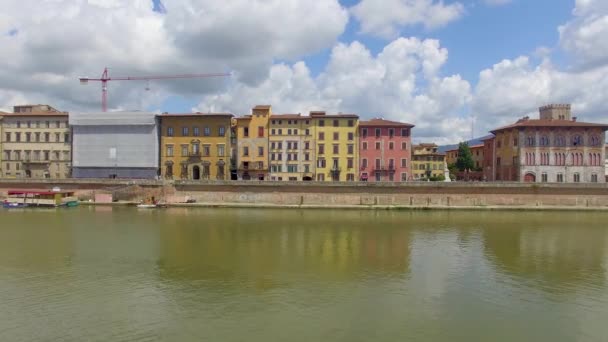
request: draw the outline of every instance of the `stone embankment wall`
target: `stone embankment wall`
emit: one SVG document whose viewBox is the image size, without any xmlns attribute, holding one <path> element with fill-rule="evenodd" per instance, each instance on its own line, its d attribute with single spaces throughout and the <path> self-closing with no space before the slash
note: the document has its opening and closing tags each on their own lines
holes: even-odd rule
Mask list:
<svg viewBox="0 0 608 342">
<path fill-rule="evenodd" d="M 504 208 L 557 209 L 608 209 L 608 184 L 533 184 L 511 183 L 465 183 L 461 182 L 447 183 L 328 183 L 306 182 L 291 183 L 246 181 L 238 182 L 156 181 L 90 180 L 41 181 L 37 180 L 0 180 L 0 196 L 5 196 L 8 189 L 14 188 L 47 189 L 57 186 L 65 190 L 75 190 L 81 199 L 86 200 L 94 197 L 96 193 L 113 194 L 115 199 L 127 201 L 138 201 L 149 197 L 177 199 L 190 198 L 196 200 L 196 205 L 207 206 L 306 207 L 365 208 Z"/>
</svg>

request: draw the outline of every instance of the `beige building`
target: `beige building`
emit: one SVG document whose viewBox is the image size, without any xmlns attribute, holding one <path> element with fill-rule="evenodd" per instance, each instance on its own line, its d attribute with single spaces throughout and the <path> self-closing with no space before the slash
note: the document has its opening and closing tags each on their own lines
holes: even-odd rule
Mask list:
<svg viewBox="0 0 608 342">
<path fill-rule="evenodd" d="M 238 180 L 267 180 L 269 171 L 268 158 L 268 136 L 269 120 L 272 110 L 270 105 L 258 105 L 252 109 L 252 114 L 236 118 L 236 133 L 237 137 L 236 160 L 236 168 Z"/>
<path fill-rule="evenodd" d="M 15 178 L 65 178 L 70 177 L 71 163 L 71 134 L 68 122 L 68 113 L 59 111 L 49 105 L 23 105 L 14 107 L 13 113 L 2 113 L 1 132 L 0 177 Z"/>
<path fill-rule="evenodd" d="M 432 143 L 422 143 L 413 147 L 412 162 L 413 169 L 412 171 L 414 180 L 426 179 L 432 177 L 438 177 L 444 175 L 445 163 L 445 154 L 439 153 L 437 144 Z"/>
<path fill-rule="evenodd" d="M 297 114 L 272 114 L 270 118 L 270 133 L 269 137 L 270 161 L 270 179 L 276 181 L 292 181 L 313 180 L 315 172 L 315 140 L 313 136 L 314 128 L 310 117 Z"/>
</svg>

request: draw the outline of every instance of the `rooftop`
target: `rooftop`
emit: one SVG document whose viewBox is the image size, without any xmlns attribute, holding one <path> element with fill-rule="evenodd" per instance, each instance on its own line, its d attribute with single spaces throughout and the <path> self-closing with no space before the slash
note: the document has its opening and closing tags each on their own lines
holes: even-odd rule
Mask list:
<svg viewBox="0 0 608 342">
<path fill-rule="evenodd" d="M 560 120 L 538 119 L 530 119 L 526 117 L 517 121 L 516 123 L 498 128 L 491 131 L 494 135 L 497 132 L 510 129 L 517 128 L 536 127 L 540 128 L 545 127 L 559 127 L 563 128 L 576 127 L 601 128 L 604 130 L 608 130 L 608 124 L 603 124 L 580 122 L 573 120 Z"/>
<path fill-rule="evenodd" d="M 220 116 L 233 117 L 234 115 L 230 113 L 203 113 L 198 112 L 194 113 L 164 113 L 159 116 L 164 117 L 215 117 Z"/>
<path fill-rule="evenodd" d="M 382 118 L 374 118 L 374 119 L 363 121 L 361 121 L 359 125 L 362 126 L 367 126 L 380 127 L 378 126 L 387 127 L 406 127 L 411 128 L 415 126 L 413 125 L 408 123 L 386 120 Z"/>
<path fill-rule="evenodd" d="M 271 108 L 271 105 L 257 105 L 252 109 L 257 110 L 266 110 Z"/>
</svg>

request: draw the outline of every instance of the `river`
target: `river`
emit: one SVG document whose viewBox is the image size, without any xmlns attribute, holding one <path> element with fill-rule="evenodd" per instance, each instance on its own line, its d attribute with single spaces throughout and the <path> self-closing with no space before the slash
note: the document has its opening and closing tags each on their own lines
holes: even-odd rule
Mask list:
<svg viewBox="0 0 608 342">
<path fill-rule="evenodd" d="M 321 210 L 195 209 L 140 210 L 128 208 L 82 207 L 69 209 L 0 211 L 0 341 L 447 341 L 606 341 L 608 330 L 608 213 L 540 212 L 343 211 Z"/>
</svg>

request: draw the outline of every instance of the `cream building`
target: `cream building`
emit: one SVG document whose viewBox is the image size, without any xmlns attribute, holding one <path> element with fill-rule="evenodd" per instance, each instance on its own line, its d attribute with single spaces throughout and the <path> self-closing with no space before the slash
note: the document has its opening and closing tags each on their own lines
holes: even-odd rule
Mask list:
<svg viewBox="0 0 608 342">
<path fill-rule="evenodd" d="M 14 107 L 13 113 L 3 113 L 1 123 L 1 135 L 0 176 L 10 178 L 66 178 L 71 176 L 71 134 L 68 122 L 68 113 L 59 111 L 49 105 L 25 105 Z"/>
<path fill-rule="evenodd" d="M 315 172 L 315 140 L 313 136 L 314 128 L 310 117 L 297 114 L 272 114 L 270 118 L 270 133 L 269 137 L 270 161 L 270 179 L 276 181 L 292 181 L 313 180 Z"/>
</svg>

